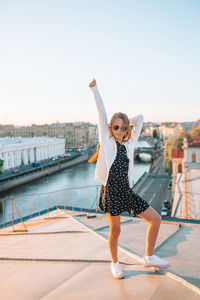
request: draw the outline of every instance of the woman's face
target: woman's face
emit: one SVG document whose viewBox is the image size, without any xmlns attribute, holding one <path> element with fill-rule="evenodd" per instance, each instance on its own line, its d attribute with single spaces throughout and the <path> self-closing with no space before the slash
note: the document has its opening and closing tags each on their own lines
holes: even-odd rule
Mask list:
<svg viewBox="0 0 200 300">
<path fill-rule="evenodd" d="M 123 140 L 124 135 L 126 134 L 128 129 L 127 126 L 121 118 L 116 118 L 111 128 L 112 133 L 114 137 L 117 141 L 121 143 Z"/>
</svg>

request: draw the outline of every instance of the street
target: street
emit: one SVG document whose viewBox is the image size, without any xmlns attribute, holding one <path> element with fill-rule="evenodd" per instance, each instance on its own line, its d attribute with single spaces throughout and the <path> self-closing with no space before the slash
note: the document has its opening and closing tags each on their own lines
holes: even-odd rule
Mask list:
<svg viewBox="0 0 200 300">
<path fill-rule="evenodd" d="M 166 174 L 165 169 L 163 165 L 163 154 L 158 160 L 155 167 L 144 182 L 137 193 L 142 197 L 160 214 L 162 206 L 164 200 L 169 200 L 172 205 L 172 191 L 168 189 L 168 185 L 169 177 L 167 173 Z"/>
</svg>

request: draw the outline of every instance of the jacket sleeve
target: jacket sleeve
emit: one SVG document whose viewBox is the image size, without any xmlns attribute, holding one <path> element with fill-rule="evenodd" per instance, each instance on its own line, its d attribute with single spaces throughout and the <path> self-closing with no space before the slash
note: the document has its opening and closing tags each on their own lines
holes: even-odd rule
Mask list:
<svg viewBox="0 0 200 300">
<path fill-rule="evenodd" d="M 107 122 L 107 116 L 106 112 L 102 99 L 98 90 L 97 85 L 93 86 L 95 87 L 91 87 L 91 89 L 94 95 L 95 102 L 97 107 L 98 117 L 98 125 L 99 135 L 99 139 L 100 145 L 102 140 L 106 135 L 109 135 L 109 130 Z"/>
<path fill-rule="evenodd" d="M 136 144 L 141 132 L 143 125 L 143 115 L 141 114 L 139 115 L 138 115 L 134 117 L 129 119 L 130 123 L 135 123 L 135 129 L 132 129 L 130 140 L 135 144 Z"/>
</svg>

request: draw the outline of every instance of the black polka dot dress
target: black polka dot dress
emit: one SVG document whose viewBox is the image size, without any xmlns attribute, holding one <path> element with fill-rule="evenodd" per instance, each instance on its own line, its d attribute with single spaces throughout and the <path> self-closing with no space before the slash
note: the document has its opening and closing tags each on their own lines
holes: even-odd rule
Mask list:
<svg viewBox="0 0 200 300">
<path fill-rule="evenodd" d="M 130 215 L 132 211 L 134 217 L 139 214 L 145 210 L 150 206 L 145 200 L 133 191 L 130 187 L 128 177 L 128 172 L 129 160 L 127 156 L 126 149 L 125 145 L 123 145 L 116 141 L 117 147 L 117 154 L 115 159 L 109 171 L 109 174 L 106 186 L 102 184 L 100 193 L 99 202 L 99 207 L 102 212 L 109 212 L 111 216 L 119 215 L 123 212 L 127 211 Z"/>
</svg>

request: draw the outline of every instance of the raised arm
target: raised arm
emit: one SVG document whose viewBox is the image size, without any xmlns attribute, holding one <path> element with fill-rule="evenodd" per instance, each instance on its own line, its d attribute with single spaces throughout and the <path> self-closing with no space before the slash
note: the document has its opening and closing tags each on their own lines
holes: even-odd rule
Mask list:
<svg viewBox="0 0 200 300">
<path fill-rule="evenodd" d="M 107 116 L 105 108 L 101 97 L 96 84 L 96 80 L 94 79 L 89 85 L 89 86 L 92 91 L 94 95 L 95 101 L 97 107 L 98 115 L 98 125 L 99 135 L 99 139 L 100 145 L 102 140 L 105 135 L 109 135 L 109 130 L 107 122 Z"/>
<path fill-rule="evenodd" d="M 141 114 L 139 115 L 138 115 L 134 117 L 129 119 L 130 123 L 135 123 L 135 129 L 132 129 L 131 136 L 131 138 L 130 138 L 133 143 L 136 144 L 141 132 L 143 125 L 143 115 Z"/>
</svg>

